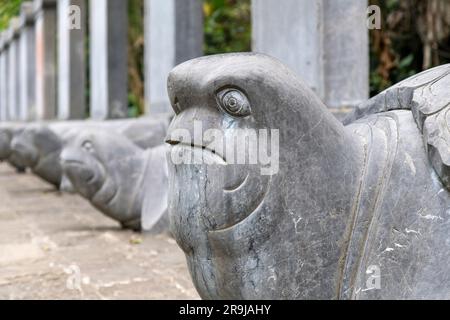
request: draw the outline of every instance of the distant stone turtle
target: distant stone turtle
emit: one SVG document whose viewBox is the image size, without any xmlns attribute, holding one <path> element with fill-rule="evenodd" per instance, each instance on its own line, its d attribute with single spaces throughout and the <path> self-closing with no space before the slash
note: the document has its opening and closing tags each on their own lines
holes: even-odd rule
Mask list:
<svg viewBox="0 0 450 320">
<path fill-rule="evenodd" d="M 61 181 L 61 168 L 59 164 L 59 155 L 63 144 L 61 138 L 52 130 L 48 126 L 41 124 L 33 124 L 24 128 L 21 133 L 14 136 L 11 143 L 11 147 L 13 155 L 30 168 L 32 172 L 48 182 L 59 188 Z"/>
<path fill-rule="evenodd" d="M 12 137 L 12 133 L 10 128 L 0 127 L 0 161 L 3 161 L 8 159 L 11 153 L 11 150 L 10 145 Z"/>
<path fill-rule="evenodd" d="M 132 229 L 159 232 L 167 229 L 168 222 L 167 215 L 167 168 L 165 156 L 165 144 L 144 150 L 140 148 L 123 135 L 106 129 L 90 129 L 84 130 L 66 144 L 61 154 L 61 164 L 64 173 L 78 192 L 104 214 L 121 223 L 123 227 Z"/>
<path fill-rule="evenodd" d="M 129 119 L 122 119 L 103 121 L 86 121 L 59 123 L 58 122 L 51 125 L 52 129 L 58 132 L 63 140 L 63 147 L 72 140 L 76 139 L 77 135 L 87 129 L 109 130 L 112 135 L 120 134 L 126 137 L 137 146 L 143 149 L 148 149 L 156 147 L 164 143 L 164 136 L 166 135 L 168 126 L 172 115 L 166 114 L 161 114 L 150 117 L 131 118 Z M 70 181 L 62 171 L 60 190 L 71 193 L 76 192 Z M 109 147 L 114 148 L 114 143 Z M 60 162 L 54 164 L 59 166 Z"/>
<path fill-rule="evenodd" d="M 191 275 L 201 297 L 212 299 L 450 299 L 450 194 L 441 181 L 446 181 L 446 171 L 439 169 L 438 155 L 446 164 L 448 124 L 442 121 L 449 103 L 448 65 L 414 77 L 372 99 L 344 126 L 331 114 L 317 96 L 291 71 L 278 61 L 265 55 L 248 53 L 220 55 L 198 58 L 179 65 L 170 73 L 168 81 L 169 96 L 176 115 L 169 129 L 167 141 L 171 146 L 170 154 L 184 152 L 217 157 L 216 163 L 208 164 L 175 163 L 169 155 L 169 213 L 172 232 L 186 255 Z M 226 157 L 207 145 L 198 145 L 192 141 L 183 141 L 174 134 L 183 130 L 194 136 L 194 121 L 201 121 L 203 133 L 212 128 L 221 130 L 225 137 L 232 128 L 279 129 L 279 172 L 270 176 L 261 175 L 257 164 L 230 164 Z M 427 144 L 435 171 L 430 163 L 424 138 Z"/>
<path fill-rule="evenodd" d="M 13 139 L 16 135 L 20 134 L 23 129 L 24 125 L 16 123 L 2 123 L 0 126 L 0 162 L 5 161 L 9 162 L 13 167 L 15 167 L 18 172 L 25 172 L 26 166 L 21 159 L 17 158 L 12 152 L 11 143 Z"/>
<path fill-rule="evenodd" d="M 63 191 L 69 192 L 73 192 L 72 187 L 69 181 L 62 173 L 59 156 L 65 144 L 76 137 L 79 133 L 90 128 L 107 129 L 125 136 L 138 146 L 144 149 L 154 147 L 163 143 L 169 121 L 169 116 L 164 115 L 153 119 L 149 119 L 144 117 L 137 119 L 129 119 L 105 121 L 71 121 L 30 124 L 24 127 L 20 133 L 14 135 L 11 144 L 12 155 L 14 159 L 19 159 L 26 167 L 30 167 L 35 174 L 59 188 Z"/>
</svg>

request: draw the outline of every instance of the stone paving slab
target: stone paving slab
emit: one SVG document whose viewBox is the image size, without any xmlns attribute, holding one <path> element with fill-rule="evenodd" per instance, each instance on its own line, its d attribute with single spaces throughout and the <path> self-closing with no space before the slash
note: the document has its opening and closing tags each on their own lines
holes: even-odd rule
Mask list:
<svg viewBox="0 0 450 320">
<path fill-rule="evenodd" d="M 142 234 L 121 230 L 117 223 L 99 213 L 86 201 L 78 196 L 62 194 L 32 174 L 18 174 L 6 164 L 2 163 L 0 167 L 0 299 L 199 299 L 187 270 L 184 255 L 170 236 Z"/>
</svg>

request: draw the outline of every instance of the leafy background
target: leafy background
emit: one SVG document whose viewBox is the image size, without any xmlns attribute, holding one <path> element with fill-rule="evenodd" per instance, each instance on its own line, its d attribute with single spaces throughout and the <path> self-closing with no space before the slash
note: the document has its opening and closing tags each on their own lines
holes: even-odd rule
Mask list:
<svg viewBox="0 0 450 320">
<path fill-rule="evenodd" d="M 0 30 L 3 30 L 7 28 L 10 19 L 18 14 L 20 10 L 20 5 L 22 1 L 23 0 L 0 0 Z"/>
<path fill-rule="evenodd" d="M 370 0 L 370 3 L 380 6 L 382 14 L 382 23 L 381 30 L 374 30 L 370 31 L 371 54 L 370 59 L 371 63 L 370 86 L 372 96 L 393 84 L 420 71 L 442 64 L 450 62 L 450 0 Z"/>
<path fill-rule="evenodd" d="M 382 14 L 382 30 L 370 30 L 370 87 L 372 96 L 393 84 L 413 74 L 437 65 L 450 62 L 450 0 L 369 0 L 370 4 L 375 4 L 380 6 Z M 251 0 L 203 0 L 204 22 L 204 50 L 205 54 L 246 51 L 251 51 Z M 129 0 L 129 40 L 128 47 L 129 59 L 128 63 L 129 91 L 129 112 L 132 117 L 140 114 L 144 111 L 143 58 L 144 47 L 143 32 L 143 0 Z M 0 0 L 0 29 L 6 29 L 9 19 L 19 13 L 21 0 Z"/>
</svg>

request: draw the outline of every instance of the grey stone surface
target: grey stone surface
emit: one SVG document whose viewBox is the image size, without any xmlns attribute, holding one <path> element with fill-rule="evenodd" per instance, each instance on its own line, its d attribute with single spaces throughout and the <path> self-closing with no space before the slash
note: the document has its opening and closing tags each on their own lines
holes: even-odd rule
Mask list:
<svg viewBox="0 0 450 320">
<path fill-rule="evenodd" d="M 7 35 L 7 41 L 9 42 L 8 65 L 8 96 L 7 94 L 8 102 L 8 119 L 14 121 L 19 120 L 20 92 L 19 90 L 20 86 L 20 81 L 19 77 L 20 71 L 20 63 L 19 59 L 20 55 L 18 39 L 19 33 L 19 29 L 20 23 L 18 18 L 11 18 L 10 23 Z"/>
<path fill-rule="evenodd" d="M 12 152 L 11 143 L 14 137 L 18 135 L 23 131 L 24 125 L 19 123 L 9 122 L 5 122 L 0 124 L 0 162 L 6 161 L 10 163 L 14 167 L 16 168 L 18 172 L 23 172 L 26 170 L 26 166 L 24 162 L 19 158 L 15 156 Z"/>
<path fill-rule="evenodd" d="M 4 161 L 8 159 L 11 154 L 11 142 L 13 134 L 14 129 L 14 125 L 8 122 L 4 122 L 0 124 L 0 161 Z"/>
<path fill-rule="evenodd" d="M 19 87 L 20 94 L 19 119 L 23 121 L 26 121 L 35 119 L 36 111 L 35 89 L 36 75 L 36 70 L 35 66 L 36 56 L 34 20 L 33 4 L 31 1 L 22 3 L 21 7 L 20 20 L 19 51 L 20 51 L 19 64 L 19 72 L 18 77 L 20 86 Z"/>
<path fill-rule="evenodd" d="M 125 136 L 138 146 L 143 149 L 151 148 L 163 144 L 171 118 L 171 115 L 159 114 L 161 115 L 154 115 L 151 117 L 146 117 L 110 120 L 104 121 L 89 120 L 81 121 L 61 121 L 48 123 L 52 129 L 65 134 L 71 138 L 85 129 L 93 129 L 98 128 L 116 132 L 124 135 Z"/>
<path fill-rule="evenodd" d="M 32 172 L 48 182 L 59 188 L 61 181 L 61 168 L 59 164 L 59 158 L 62 147 L 62 141 L 55 132 L 43 124 L 33 124 L 24 128 L 22 132 L 14 137 L 11 143 L 11 147 L 13 155 L 21 160 Z"/>
<path fill-rule="evenodd" d="M 127 116 L 127 33 L 128 28 L 127 5 L 127 0 L 89 0 L 90 18 L 90 73 L 91 77 L 90 82 L 90 105 L 91 117 L 97 120 L 101 120 L 113 118 L 123 118 Z"/>
<path fill-rule="evenodd" d="M 252 0 L 252 25 L 253 51 L 265 53 L 278 58 L 304 79 L 308 86 L 314 90 L 329 108 L 343 108 L 354 107 L 368 98 L 369 90 L 369 48 L 368 31 L 366 25 L 366 12 L 368 4 L 367 0 L 285 0 L 281 6 L 278 0 Z"/>
<path fill-rule="evenodd" d="M 106 129 L 85 129 L 66 145 L 61 155 L 61 162 L 64 173 L 78 192 L 87 199 L 98 209 L 106 215 L 119 222 L 125 228 L 157 232 L 165 229 L 167 225 L 167 169 L 165 155 L 166 149 L 165 145 L 143 150 L 133 143 L 123 135 Z"/>
<path fill-rule="evenodd" d="M 354 111 L 345 121 L 347 124 L 370 114 L 375 114 L 389 111 L 402 109 L 411 110 L 419 128 L 423 133 L 423 140 L 433 167 L 446 187 L 450 190 L 450 135 L 448 127 L 448 114 L 449 110 L 450 96 L 447 91 L 447 87 L 450 82 L 450 65 L 447 64 L 427 70 L 409 78 L 388 89 L 359 106 Z"/>
<path fill-rule="evenodd" d="M 9 129 L 0 127 L 0 161 L 3 161 L 9 158 L 10 152 L 11 133 Z"/>
<path fill-rule="evenodd" d="M 167 96 L 167 89 L 166 87 L 167 77 L 171 69 L 176 65 L 190 59 L 201 56 L 203 52 L 203 21 L 202 0 L 167 0 L 163 1 L 155 0 L 145 0 L 145 82 L 146 112 L 154 114 L 172 112 Z"/>
<path fill-rule="evenodd" d="M 141 148 L 144 149 L 152 148 L 157 146 L 163 144 L 172 115 L 170 114 L 160 114 L 158 115 L 153 115 L 150 117 L 142 117 L 137 119 L 115 120 L 107 121 L 101 124 L 107 129 L 111 128 L 124 135 L 134 143 Z"/>
<path fill-rule="evenodd" d="M 56 0 L 34 0 L 35 20 L 36 71 L 36 85 L 35 90 L 36 108 L 36 118 L 39 120 L 47 120 L 56 118 L 57 108 L 57 34 L 54 30 L 57 30 Z"/>
<path fill-rule="evenodd" d="M 369 112 L 345 127 L 331 114 L 317 96 L 290 70 L 274 58 L 258 54 L 228 54 L 195 59 L 176 67 L 171 73 L 168 81 L 169 93 L 176 115 L 169 129 L 167 141 L 172 145 L 170 154 L 177 151 L 212 156 L 221 165 L 177 164 L 169 156 L 169 213 L 172 232 L 180 246 L 185 251 L 192 278 L 202 298 L 232 299 L 450 299 L 449 245 L 450 237 L 450 194 L 431 165 L 421 130 L 417 124 L 417 114 L 447 105 L 447 76 L 441 82 L 417 81 L 430 84 L 414 91 L 420 104 L 416 110 L 391 109 L 377 113 Z M 192 147 L 193 141 L 183 141 L 173 136 L 176 129 L 184 129 L 192 134 L 194 129 L 193 119 L 203 122 L 203 131 L 214 128 L 226 133 L 232 128 L 279 129 L 279 172 L 270 176 L 260 175 L 260 165 L 240 165 L 228 163 L 226 158 L 201 146 Z M 248 104 L 236 114 L 228 110 L 221 94 L 223 90 L 231 90 Z M 401 96 L 388 101 L 402 102 Z M 439 125 L 448 130 L 441 120 L 437 120 Z M 427 73 L 415 79 L 428 78 Z M 375 285 L 379 276 L 380 286 Z"/>
<path fill-rule="evenodd" d="M 75 119 L 83 119 L 86 115 L 86 59 L 85 46 L 87 22 L 87 13 L 86 0 L 60 0 L 58 3 L 58 88 L 58 119 L 66 120 Z M 74 20 L 79 13 L 80 22 L 79 29 Z M 78 7 L 80 12 L 70 10 L 72 6 Z"/>
</svg>

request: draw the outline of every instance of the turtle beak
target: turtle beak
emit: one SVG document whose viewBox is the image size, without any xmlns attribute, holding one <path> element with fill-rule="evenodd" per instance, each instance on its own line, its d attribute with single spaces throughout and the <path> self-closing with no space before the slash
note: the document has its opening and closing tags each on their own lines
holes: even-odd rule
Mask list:
<svg viewBox="0 0 450 320">
<path fill-rule="evenodd" d="M 72 188 L 88 199 L 100 188 L 104 180 L 103 173 L 100 166 L 96 160 L 84 151 L 78 148 L 64 148 L 60 156 L 60 161 L 63 172 L 63 176 L 67 177 L 73 187 Z M 65 187 L 69 188 L 69 183 Z"/>
<path fill-rule="evenodd" d="M 205 155 L 214 160 L 213 163 L 224 165 L 226 161 L 222 150 L 217 150 L 207 145 L 209 145 L 211 141 L 205 141 L 205 132 L 211 129 L 216 130 L 221 127 L 221 116 L 218 112 L 214 111 L 209 108 L 203 108 L 189 108 L 182 111 L 175 116 L 168 130 L 165 142 L 171 146 L 170 150 L 177 149 L 181 151 L 180 148 L 189 149 L 202 152 Z"/>
</svg>

